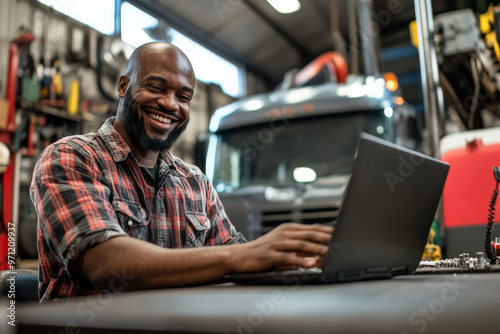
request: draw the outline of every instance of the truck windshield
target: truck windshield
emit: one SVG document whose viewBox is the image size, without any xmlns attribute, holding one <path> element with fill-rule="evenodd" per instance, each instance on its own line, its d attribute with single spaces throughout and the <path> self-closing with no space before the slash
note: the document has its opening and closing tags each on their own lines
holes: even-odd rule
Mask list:
<svg viewBox="0 0 500 334">
<path fill-rule="evenodd" d="M 315 182 L 325 182 L 349 175 L 360 131 L 364 131 L 390 140 L 390 135 L 388 131 L 388 119 L 381 110 L 373 111 L 344 114 L 334 114 L 326 116 L 289 119 L 276 119 L 268 123 L 233 129 L 220 132 L 216 153 L 213 182 L 219 192 L 230 191 L 249 186 L 268 185 L 288 185 L 298 182 L 293 171 L 300 170 L 306 170 L 313 173 Z"/>
</svg>

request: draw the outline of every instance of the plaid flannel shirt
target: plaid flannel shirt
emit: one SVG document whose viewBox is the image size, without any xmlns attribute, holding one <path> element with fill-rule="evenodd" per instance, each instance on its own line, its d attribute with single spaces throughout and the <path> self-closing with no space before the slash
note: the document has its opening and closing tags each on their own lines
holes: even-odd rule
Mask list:
<svg viewBox="0 0 500 334">
<path fill-rule="evenodd" d="M 130 149 L 113 126 L 113 118 L 109 118 L 97 133 L 66 137 L 47 147 L 41 155 L 35 167 L 30 193 L 38 218 L 39 292 L 42 301 L 68 297 L 108 293 L 108 290 L 97 290 L 78 272 L 77 263 L 80 255 L 84 250 L 117 236 L 128 236 L 148 241 L 162 247 L 173 248 L 194 247 L 246 242 L 244 238 L 231 224 L 213 187 L 204 174 L 195 166 L 188 164 L 166 152 L 160 154 L 158 176 L 155 180 L 146 168 L 138 164 Z"/>
</svg>

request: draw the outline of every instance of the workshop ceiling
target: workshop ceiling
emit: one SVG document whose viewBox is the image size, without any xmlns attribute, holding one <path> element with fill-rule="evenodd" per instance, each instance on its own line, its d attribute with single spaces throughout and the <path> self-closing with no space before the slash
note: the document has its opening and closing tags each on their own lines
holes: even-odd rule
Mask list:
<svg viewBox="0 0 500 334">
<path fill-rule="evenodd" d="M 175 28 L 229 59 L 244 64 L 248 70 L 253 71 L 265 79 L 271 86 L 279 83 L 287 70 L 302 67 L 323 52 L 335 50 L 332 30 L 339 31 L 348 46 L 349 31 L 356 28 L 356 10 L 350 11 L 350 5 L 347 0 L 301 0 L 301 9 L 297 12 L 289 14 L 279 14 L 267 1 L 261 0 L 126 0 L 136 5 L 162 16 Z M 400 27 L 407 33 L 408 22 L 414 19 L 414 0 L 373 0 L 372 17 L 376 20 L 380 33 L 391 32 L 393 27 Z M 399 7 L 389 7 L 395 4 Z"/>
</svg>

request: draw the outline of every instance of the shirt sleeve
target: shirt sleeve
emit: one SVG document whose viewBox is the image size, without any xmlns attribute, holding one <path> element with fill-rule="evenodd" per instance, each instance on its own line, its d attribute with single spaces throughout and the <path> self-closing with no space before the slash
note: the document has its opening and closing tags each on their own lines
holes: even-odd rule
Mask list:
<svg viewBox="0 0 500 334">
<path fill-rule="evenodd" d="M 92 148 L 78 140 L 71 140 L 64 143 L 50 145 L 42 154 L 35 167 L 30 194 L 38 216 L 40 232 L 57 259 L 67 268 L 69 275 L 75 278 L 80 276 L 77 265 L 80 254 L 85 250 L 104 241 L 117 236 L 127 236 L 118 222 L 110 200 L 110 190 L 105 171 L 99 167 L 98 160 Z"/>
</svg>

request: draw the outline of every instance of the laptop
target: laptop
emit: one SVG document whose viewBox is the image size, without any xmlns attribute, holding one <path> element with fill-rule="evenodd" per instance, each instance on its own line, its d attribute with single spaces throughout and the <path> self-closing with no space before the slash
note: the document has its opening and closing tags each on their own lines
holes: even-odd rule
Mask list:
<svg viewBox="0 0 500 334">
<path fill-rule="evenodd" d="M 232 274 L 224 276 L 224 281 L 242 284 L 307 284 L 328 283 L 389 278 L 398 275 L 412 274 L 421 260 L 431 226 L 436 213 L 449 168 L 447 163 L 412 150 L 400 146 L 372 135 L 361 133 L 353 164 L 352 173 L 347 186 L 327 254 L 321 268 Z"/>
</svg>

